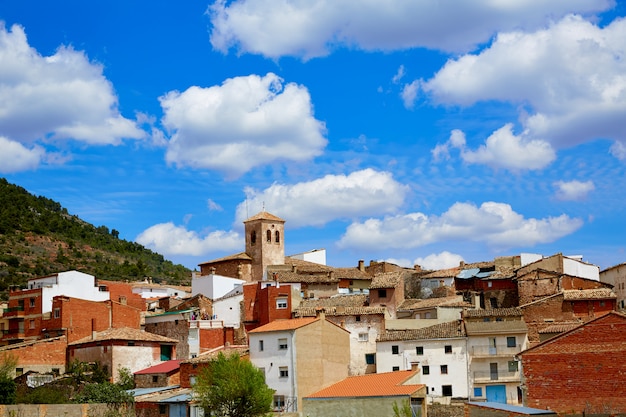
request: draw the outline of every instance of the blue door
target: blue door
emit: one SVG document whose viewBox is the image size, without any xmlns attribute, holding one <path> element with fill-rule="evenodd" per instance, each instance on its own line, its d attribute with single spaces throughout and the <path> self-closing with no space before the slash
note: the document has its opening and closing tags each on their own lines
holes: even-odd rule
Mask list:
<svg viewBox="0 0 626 417">
<path fill-rule="evenodd" d="M 491 402 L 502 403 L 507 404 L 506 397 L 506 385 L 487 385 L 486 388 L 486 393 L 487 401 Z"/>
</svg>

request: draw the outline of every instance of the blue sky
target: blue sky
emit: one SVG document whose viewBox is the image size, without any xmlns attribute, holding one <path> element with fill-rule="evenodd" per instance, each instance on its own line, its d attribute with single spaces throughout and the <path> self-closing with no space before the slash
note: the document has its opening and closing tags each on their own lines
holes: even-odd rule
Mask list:
<svg viewBox="0 0 626 417">
<path fill-rule="evenodd" d="M 242 220 L 264 209 L 286 220 L 285 246 L 287 255 L 325 247 L 329 266 L 356 266 L 359 258 L 438 268 L 522 253 L 584 255 L 584 260 L 605 268 L 625 261 L 626 201 L 626 6 L 608 0 L 426 1 L 373 1 L 314 2 L 279 0 L 196 1 L 0 1 L 0 175 L 33 193 L 53 199 L 88 222 L 118 230 L 123 238 L 140 243 L 187 267 L 243 250 Z"/>
</svg>

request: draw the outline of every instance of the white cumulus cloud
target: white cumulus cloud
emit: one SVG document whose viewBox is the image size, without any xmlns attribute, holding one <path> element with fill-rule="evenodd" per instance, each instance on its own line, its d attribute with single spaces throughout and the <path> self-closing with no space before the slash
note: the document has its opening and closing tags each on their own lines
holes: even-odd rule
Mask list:
<svg viewBox="0 0 626 417">
<path fill-rule="evenodd" d="M 264 190 L 246 189 L 247 201 L 238 205 L 236 213 L 236 223 L 241 223 L 247 216 L 248 207 L 255 212 L 265 206 L 266 210 L 287 220 L 290 227 L 313 226 L 320 226 L 337 219 L 347 219 L 360 216 L 369 216 L 395 212 L 403 203 L 409 188 L 394 180 L 391 173 L 366 169 L 346 175 L 328 175 L 311 181 L 294 184 L 274 184 Z"/>
<path fill-rule="evenodd" d="M 587 181 L 583 182 L 575 180 L 566 182 L 564 181 L 558 181 L 553 184 L 557 188 L 556 193 L 556 197 L 560 200 L 582 200 L 586 198 L 589 193 L 595 189 L 595 187 L 592 181 Z"/>
<path fill-rule="evenodd" d="M 163 123 L 171 134 L 166 155 L 167 162 L 178 165 L 222 171 L 230 176 L 236 177 L 257 166 L 275 163 L 282 160 L 303 161 L 320 155 L 327 142 L 324 136 L 326 130 L 324 124 L 314 118 L 310 95 L 305 87 L 291 83 L 284 84 L 282 79 L 271 72 L 264 76 L 251 75 L 228 79 L 219 86 L 204 88 L 194 86 L 183 92 L 173 91 L 159 98 L 164 112 Z"/>
<path fill-rule="evenodd" d="M 624 142 L 623 121 L 626 115 L 626 19 L 617 19 L 605 27 L 600 27 L 575 15 L 569 15 L 544 29 L 531 32 L 518 31 L 499 34 L 489 47 L 477 54 L 468 54 L 450 61 L 431 79 L 421 83 L 422 88 L 437 103 L 471 106 L 477 102 L 495 100 L 520 104 L 520 118 L 526 140 L 546 141 L 559 148 L 601 138 L 610 138 Z M 617 157 L 621 148 L 617 145 L 612 150 Z"/>
<path fill-rule="evenodd" d="M 203 236 L 194 231 L 187 230 L 184 226 L 178 226 L 171 222 L 154 225 L 150 227 L 137 236 L 136 242 L 153 250 L 164 255 L 191 255 L 196 256 L 205 255 L 215 251 L 236 250 L 241 250 L 243 246 L 243 239 L 237 232 L 231 231 L 214 231 Z"/>
<path fill-rule="evenodd" d="M 514 211 L 509 204 L 494 202 L 486 202 L 477 208 L 475 204 L 458 202 L 440 216 L 423 214 L 419 212 L 378 218 L 371 218 L 363 222 L 355 222 L 350 225 L 338 243 L 341 248 L 353 248 L 374 249 L 382 247 L 403 249 L 419 247 L 438 242 L 449 241 L 483 242 L 492 247 L 503 249 L 518 247 L 527 247 L 542 243 L 552 242 L 577 230 L 583 225 L 582 220 L 564 215 L 540 219 L 528 218 Z"/>
<path fill-rule="evenodd" d="M 420 265 L 423 269 L 428 270 L 434 270 L 445 269 L 454 267 L 459 266 L 460 262 L 465 260 L 461 255 L 452 253 L 447 251 L 445 251 L 435 254 L 431 254 L 425 257 L 419 257 L 414 260 L 413 265 Z"/>
<path fill-rule="evenodd" d="M 33 48 L 29 46 L 24 29 L 16 24 L 8 30 L 0 21 L 0 135 L 26 145 L 38 140 L 59 140 L 72 139 L 90 144 L 119 144 L 122 139 L 140 139 L 146 137 L 145 132 L 138 128 L 135 122 L 125 118 L 119 113 L 117 99 L 112 85 L 103 75 L 102 65 L 91 62 L 84 54 L 69 47 L 61 46 L 53 56 L 42 56 Z"/>
<path fill-rule="evenodd" d="M 274 58 L 286 55 L 308 58 L 327 55 L 335 46 L 357 47 L 366 50 L 395 50 L 416 47 L 423 47 L 453 51 L 468 50 L 480 43 L 486 42 L 497 32 L 520 27 L 537 28 L 568 13 L 593 13 L 607 9 L 614 4 L 609 0 L 557 0 L 545 1 L 537 0 L 476 2 L 471 0 L 457 0 L 453 5 L 448 3 L 406 0 L 359 0 L 300 2 L 285 0 L 237 0 L 233 1 L 217 0 L 208 9 L 212 24 L 210 40 L 214 48 L 226 52 L 231 48 L 244 52 L 258 54 Z"/>
<path fill-rule="evenodd" d="M 40 163 L 46 152 L 40 147 L 36 146 L 32 148 L 28 148 L 20 143 L 15 141 L 10 140 L 6 137 L 0 136 L 0 173 L 10 173 L 28 170 L 36 169 Z"/>
</svg>

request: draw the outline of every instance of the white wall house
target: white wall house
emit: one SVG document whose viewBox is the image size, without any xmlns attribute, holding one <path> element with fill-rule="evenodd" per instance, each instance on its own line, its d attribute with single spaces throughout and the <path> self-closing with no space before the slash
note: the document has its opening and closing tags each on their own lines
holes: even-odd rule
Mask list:
<svg viewBox="0 0 626 417">
<path fill-rule="evenodd" d="M 468 380 L 467 341 L 463 323 L 459 320 L 436 325 L 426 328 L 411 330 L 388 330 L 378 338 L 376 351 L 377 373 L 411 369 L 412 363 L 418 363 L 421 371 L 421 382 L 427 386 L 428 397 L 431 401 L 447 403 L 452 398 L 468 398 Z"/>
<path fill-rule="evenodd" d="M 151 280 L 144 280 L 146 281 L 132 283 L 132 292 L 140 295 L 143 299 L 165 298 L 174 297 L 185 298 L 189 296 L 190 294 L 187 287 L 164 285 L 151 282 Z"/>
<path fill-rule="evenodd" d="M 219 298 L 214 300 L 212 305 L 213 311 L 213 320 L 222 321 L 224 327 L 228 327 L 239 328 L 241 321 L 241 306 L 244 298 L 243 293 L 243 286 L 240 285 L 225 295 Z"/>
<path fill-rule="evenodd" d="M 41 289 L 42 305 L 42 313 L 47 313 L 52 311 L 52 301 L 55 296 L 63 295 L 70 297 L 93 301 L 105 301 L 110 299 L 110 293 L 104 289 L 107 287 L 98 287 L 94 276 L 73 270 L 51 275 L 44 277 L 28 279 L 28 289 Z"/>
<path fill-rule="evenodd" d="M 527 327 L 523 317 L 523 312 L 518 308 L 504 308 L 487 310 L 479 309 L 465 310 L 464 318 L 468 342 L 470 399 L 476 401 L 485 401 L 517 405 L 522 404 L 521 378 L 522 372 L 519 361 L 515 358 L 517 354 L 528 347 Z"/>
<path fill-rule="evenodd" d="M 214 274 L 208 274 L 210 275 L 194 276 L 192 278 L 192 296 L 199 294 L 201 294 L 213 300 L 223 297 L 237 287 L 242 285 L 247 281 L 239 279 L 222 276 Z"/>
</svg>

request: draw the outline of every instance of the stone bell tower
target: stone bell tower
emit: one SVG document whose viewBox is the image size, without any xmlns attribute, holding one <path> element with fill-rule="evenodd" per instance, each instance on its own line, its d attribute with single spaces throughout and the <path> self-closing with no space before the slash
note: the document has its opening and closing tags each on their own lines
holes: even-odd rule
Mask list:
<svg viewBox="0 0 626 417">
<path fill-rule="evenodd" d="M 247 254 L 252 258 L 252 281 L 259 281 L 263 279 L 268 265 L 277 265 L 284 264 L 284 220 L 268 212 L 263 211 L 244 221 L 246 245 L 245 249 Z"/>
</svg>

